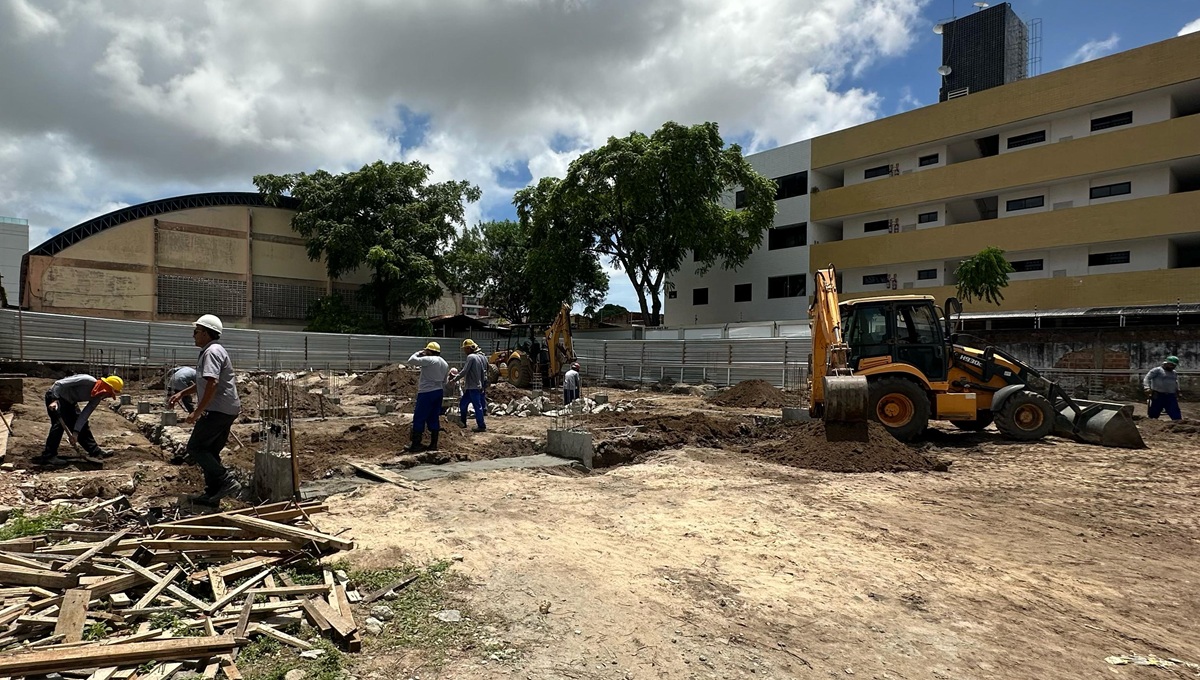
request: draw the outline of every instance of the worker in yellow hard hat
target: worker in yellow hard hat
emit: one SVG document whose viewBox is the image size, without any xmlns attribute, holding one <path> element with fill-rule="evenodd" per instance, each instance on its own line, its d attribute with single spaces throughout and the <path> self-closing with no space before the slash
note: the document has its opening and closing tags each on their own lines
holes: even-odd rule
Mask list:
<svg viewBox="0 0 1200 680">
<path fill-rule="evenodd" d="M 468 338 L 463 341 L 461 348 L 466 357 L 461 371 L 451 378 L 451 382 L 463 381 L 463 393 L 460 399 L 458 425 L 464 429 L 467 425 L 468 408 L 473 406 L 475 411 L 476 432 L 486 432 L 485 414 L 486 410 L 484 392 L 487 385 L 487 374 L 488 360 L 474 341 Z"/>
<path fill-rule="evenodd" d="M 56 381 L 46 393 L 45 400 L 50 426 L 44 450 L 41 454 L 33 459 L 34 464 L 56 467 L 67 466 L 68 462 L 58 456 L 58 449 L 65 431 L 72 446 L 82 446 L 87 455 L 98 458 L 109 458 L 112 454 L 100 448 L 91 432 L 88 421 L 91 414 L 103 399 L 116 397 L 123 390 L 124 382 L 120 377 L 114 375 L 98 379 L 88 374 L 78 374 Z M 79 403 L 87 403 L 81 412 Z"/>
<path fill-rule="evenodd" d="M 408 357 L 408 364 L 420 367 L 420 375 L 412 425 L 411 443 L 405 450 L 411 452 L 421 451 L 424 431 L 427 427 L 431 431 L 429 450 L 437 450 L 440 431 L 440 417 L 444 389 L 450 369 L 447 363 L 441 356 L 441 345 L 435 341 L 430 341 L 425 348 Z"/>
</svg>

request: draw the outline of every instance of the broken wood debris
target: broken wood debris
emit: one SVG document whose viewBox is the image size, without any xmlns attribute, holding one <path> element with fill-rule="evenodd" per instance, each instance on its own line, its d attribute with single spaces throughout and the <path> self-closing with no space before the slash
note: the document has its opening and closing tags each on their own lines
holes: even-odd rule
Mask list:
<svg viewBox="0 0 1200 680">
<path fill-rule="evenodd" d="M 136 676 L 140 680 L 167 680 L 184 669 L 208 677 L 241 678 L 232 658 L 253 636 L 264 636 L 305 651 L 314 644 L 278 627 L 310 620 L 316 631 L 353 652 L 362 644 L 349 600 L 360 597 L 330 577 L 318 584 L 297 584 L 282 571 L 291 563 L 354 548 L 351 540 L 320 531 L 308 518 L 328 510 L 323 504 L 288 501 L 239 510 L 162 521 L 161 514 L 151 518 L 139 514 L 121 497 L 72 512 L 80 526 L 0 544 L 0 678 L 22 678 L 62 672 L 72 677 L 114 680 Z"/>
</svg>

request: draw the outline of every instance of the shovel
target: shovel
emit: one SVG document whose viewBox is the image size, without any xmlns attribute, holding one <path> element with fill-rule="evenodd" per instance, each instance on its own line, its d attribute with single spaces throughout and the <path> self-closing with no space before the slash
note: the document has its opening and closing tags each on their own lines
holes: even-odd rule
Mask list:
<svg viewBox="0 0 1200 680">
<path fill-rule="evenodd" d="M 86 466 L 97 469 L 103 467 L 103 461 L 92 457 L 82 452 L 60 414 L 57 421 L 62 428 L 78 457 L 75 461 L 77 465 Z"/>
</svg>

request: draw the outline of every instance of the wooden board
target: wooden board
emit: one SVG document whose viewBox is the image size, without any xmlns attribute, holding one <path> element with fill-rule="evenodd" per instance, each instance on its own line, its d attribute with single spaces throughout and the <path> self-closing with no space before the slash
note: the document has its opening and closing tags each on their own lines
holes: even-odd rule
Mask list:
<svg viewBox="0 0 1200 680">
<path fill-rule="evenodd" d="M 76 587 L 79 582 L 79 576 L 75 574 L 64 573 L 48 570 L 39 570 L 9 565 L 0 565 L 0 584 L 7 585 L 18 585 L 38 586 L 60 590 L 64 590 Z"/>
<path fill-rule="evenodd" d="M 313 649 L 312 645 L 300 639 L 277 630 L 270 626 L 261 624 L 251 624 L 249 631 L 251 633 L 257 633 L 274 639 L 285 644 L 304 650 Z"/>
<path fill-rule="evenodd" d="M 175 566 L 152 587 L 132 608 L 138 610 L 149 607 L 158 596 L 171 585 L 172 581 L 183 571 L 179 566 Z"/>
<path fill-rule="evenodd" d="M 59 571 L 68 572 L 73 572 L 81 565 L 89 560 L 96 555 L 108 549 L 130 533 L 131 529 L 125 528 L 113 534 L 78 556 L 65 564 Z"/>
<path fill-rule="evenodd" d="M 92 596 L 90 590 L 84 589 L 70 589 L 65 592 L 55 628 L 55 634 L 62 634 L 66 643 L 78 642 L 82 640 L 89 602 Z"/>
<path fill-rule="evenodd" d="M 254 517 L 231 515 L 220 519 L 223 521 L 258 535 L 288 540 L 301 544 L 312 542 L 322 546 L 328 546 L 342 550 L 350 550 L 355 547 L 352 541 L 314 531 Z"/>
<path fill-rule="evenodd" d="M 347 639 L 355 633 L 357 628 L 352 619 L 345 619 L 342 617 L 321 598 L 310 598 L 309 602 L 315 610 L 332 627 L 339 637 Z"/>
<path fill-rule="evenodd" d="M 42 649 L 34 652 L 10 654 L 0 657 L 0 676 L 28 676 L 98 667 L 139 665 L 148 661 L 169 661 L 191 659 L 205 659 L 228 652 L 236 646 L 236 640 L 231 636 L 221 636 L 214 638 L 185 638 L 113 645 L 90 645 L 78 647 Z"/>
<path fill-rule="evenodd" d="M 266 596 L 288 596 L 301 595 L 324 594 L 329 592 L 329 586 L 325 584 L 311 585 L 255 588 L 248 591 L 252 594 Z"/>
<path fill-rule="evenodd" d="M 379 599 L 389 593 L 397 590 L 401 590 L 416 581 L 420 575 L 412 575 L 399 580 L 371 594 L 363 600 L 363 604 L 369 604 Z"/>
<path fill-rule="evenodd" d="M 9 430 L 12 422 L 15 418 L 15 414 L 0 414 L 0 418 L 3 418 L 4 424 L 0 429 L 0 462 L 3 462 L 6 456 L 8 444 Z"/>
<path fill-rule="evenodd" d="M 367 476 L 411 490 L 420 491 L 428 490 L 429 487 L 417 484 L 374 464 L 360 461 L 349 461 L 350 466 Z"/>
</svg>

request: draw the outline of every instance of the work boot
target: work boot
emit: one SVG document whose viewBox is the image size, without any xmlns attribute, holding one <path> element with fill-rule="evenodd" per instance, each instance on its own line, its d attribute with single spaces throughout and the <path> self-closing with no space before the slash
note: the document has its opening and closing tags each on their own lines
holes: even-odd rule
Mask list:
<svg viewBox="0 0 1200 680">
<path fill-rule="evenodd" d="M 479 426 L 472 428 L 472 432 L 486 432 L 487 430 L 486 426 Z"/>
<path fill-rule="evenodd" d="M 111 458 L 114 454 L 113 452 L 98 448 L 88 453 L 88 455 L 94 458 L 105 459 Z"/>
<path fill-rule="evenodd" d="M 35 466 L 52 467 L 64 467 L 70 464 L 69 462 L 61 458 L 55 454 L 43 455 L 32 458 L 31 461 Z"/>
<path fill-rule="evenodd" d="M 456 421 L 456 422 L 460 428 L 465 429 L 467 426 L 467 422 L 465 418 L 461 420 Z"/>
<path fill-rule="evenodd" d="M 440 432 L 439 430 L 432 430 L 431 433 L 430 446 L 429 444 L 428 450 L 434 451 L 438 450 L 438 440 Z"/>
<path fill-rule="evenodd" d="M 411 436 L 411 444 L 403 450 L 407 452 L 414 453 L 423 451 L 424 449 L 421 442 L 422 435 L 414 431 Z"/>
</svg>

